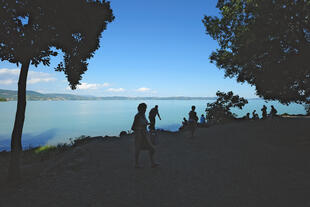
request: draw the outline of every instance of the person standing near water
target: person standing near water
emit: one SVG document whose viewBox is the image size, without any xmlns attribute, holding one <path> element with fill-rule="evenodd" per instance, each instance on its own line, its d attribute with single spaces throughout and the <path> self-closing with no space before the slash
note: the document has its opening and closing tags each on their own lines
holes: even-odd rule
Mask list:
<svg viewBox="0 0 310 207">
<path fill-rule="evenodd" d="M 262 110 L 261 108 L 262 114 L 262 119 L 266 119 L 267 117 L 267 108 L 264 104 Z"/>
<path fill-rule="evenodd" d="M 196 113 L 195 110 L 196 107 L 194 106 L 190 107 L 193 109 L 189 112 L 189 121 L 188 119 L 189 126 L 191 133 L 191 138 L 195 137 L 194 136 L 195 128 L 196 130 L 198 118 Z"/>
<path fill-rule="evenodd" d="M 153 145 L 150 142 L 147 136 L 147 125 L 149 124 L 145 116 L 145 114 L 147 106 L 145 103 L 140 103 L 137 108 L 138 112 L 135 116 L 134 121 L 131 128 L 134 132 L 135 140 L 135 168 L 142 168 L 139 164 L 139 158 L 140 152 L 141 150 L 145 150 L 149 151 L 149 152 L 151 163 L 152 168 L 156 167 L 160 164 L 155 163 L 154 160 L 155 149 Z"/>
<path fill-rule="evenodd" d="M 150 110 L 149 115 L 150 124 L 149 129 L 151 130 L 155 130 L 156 115 L 157 116 L 158 116 L 161 121 L 161 118 L 158 111 L 158 105 L 154 105 L 156 106 Z"/>
</svg>

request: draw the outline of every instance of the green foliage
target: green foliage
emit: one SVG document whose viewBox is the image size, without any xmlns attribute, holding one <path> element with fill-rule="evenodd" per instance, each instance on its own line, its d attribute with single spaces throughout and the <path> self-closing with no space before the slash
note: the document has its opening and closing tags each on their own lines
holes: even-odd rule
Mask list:
<svg viewBox="0 0 310 207">
<path fill-rule="evenodd" d="M 241 99 L 238 95 L 234 95 L 232 91 L 226 93 L 218 91 L 216 94 L 218 98 L 215 102 L 207 104 L 206 113 L 206 119 L 211 122 L 214 121 L 218 123 L 236 118 L 235 114 L 234 114 L 229 110 L 232 108 L 237 107 L 240 109 L 242 109 L 244 105 L 248 103 L 249 102 L 245 99 L 241 97 Z"/>
<path fill-rule="evenodd" d="M 4 102 L 8 100 L 5 98 L 0 97 L 0 102 Z"/>
<path fill-rule="evenodd" d="M 110 8 L 110 4 L 104 0 L 33 0 L 0 0 L 0 60 L 18 64 L 22 64 L 30 60 L 32 65 L 37 66 L 41 63 L 48 66 L 50 65 L 50 56 L 56 56 L 60 50 L 64 55 L 64 60 L 60 62 L 56 70 L 63 71 L 66 75 L 72 89 L 75 89 L 81 79 L 81 75 L 87 70 L 88 61 L 99 47 L 99 41 L 101 34 L 106 28 L 107 23 L 113 21 L 114 17 Z"/>
<path fill-rule="evenodd" d="M 211 62 L 215 62 L 218 68 L 225 70 L 225 77 L 236 77 L 238 82 L 247 82 L 256 87 L 256 91 L 259 96 L 271 100 L 278 100 L 283 103 L 296 102 L 307 102 L 310 95 L 310 1 L 306 0 L 279 0 L 275 1 L 269 0 L 218 0 L 217 7 L 220 11 L 221 15 L 218 17 L 205 16 L 203 20 L 208 35 L 218 41 L 220 48 L 213 52 L 210 57 Z"/>
</svg>

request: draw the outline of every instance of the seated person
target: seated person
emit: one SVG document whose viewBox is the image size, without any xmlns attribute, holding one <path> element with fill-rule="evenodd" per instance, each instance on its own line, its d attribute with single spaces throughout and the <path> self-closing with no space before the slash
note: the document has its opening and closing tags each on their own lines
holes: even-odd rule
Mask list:
<svg viewBox="0 0 310 207">
<path fill-rule="evenodd" d="M 271 105 L 270 117 L 273 118 L 277 116 L 277 110 L 273 107 L 275 106 Z"/>
<path fill-rule="evenodd" d="M 255 120 L 259 119 L 258 114 L 257 114 L 255 109 L 252 113 L 252 119 Z"/>
<path fill-rule="evenodd" d="M 205 124 L 205 118 L 203 114 L 202 114 L 200 118 L 200 124 L 203 125 Z"/>
<path fill-rule="evenodd" d="M 185 129 L 185 128 L 188 124 L 188 122 L 186 118 L 184 117 L 182 122 L 182 126 L 178 129 L 181 130 Z"/>
</svg>

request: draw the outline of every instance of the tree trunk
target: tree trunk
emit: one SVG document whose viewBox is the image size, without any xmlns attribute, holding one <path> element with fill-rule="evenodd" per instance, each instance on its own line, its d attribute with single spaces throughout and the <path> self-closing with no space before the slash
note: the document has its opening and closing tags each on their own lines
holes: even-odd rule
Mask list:
<svg viewBox="0 0 310 207">
<path fill-rule="evenodd" d="M 22 132 L 24 124 L 25 115 L 26 103 L 26 84 L 30 60 L 28 59 L 23 62 L 22 65 L 19 77 L 18 85 L 18 89 L 17 108 L 15 119 L 14 126 L 11 139 L 11 155 L 10 164 L 8 172 L 8 180 L 12 182 L 13 181 L 17 181 L 17 183 L 20 179 L 20 154 L 22 150 L 22 141 L 21 143 Z"/>
</svg>

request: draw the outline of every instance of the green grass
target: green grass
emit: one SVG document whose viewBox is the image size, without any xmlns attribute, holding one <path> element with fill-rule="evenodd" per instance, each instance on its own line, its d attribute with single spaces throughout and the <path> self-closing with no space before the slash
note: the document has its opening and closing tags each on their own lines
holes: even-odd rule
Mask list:
<svg viewBox="0 0 310 207">
<path fill-rule="evenodd" d="M 8 100 L 5 98 L 0 97 L 0 102 L 6 102 Z"/>
</svg>

